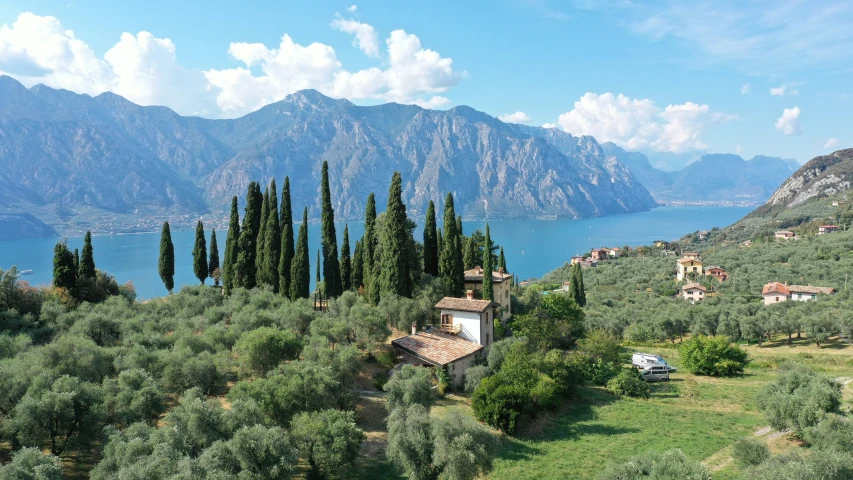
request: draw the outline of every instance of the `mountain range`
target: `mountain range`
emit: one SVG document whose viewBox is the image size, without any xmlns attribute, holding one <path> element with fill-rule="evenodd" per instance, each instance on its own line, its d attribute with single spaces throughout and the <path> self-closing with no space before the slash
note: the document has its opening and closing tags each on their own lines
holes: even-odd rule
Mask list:
<svg viewBox="0 0 853 480">
<path fill-rule="evenodd" d="M 218 120 L 181 116 L 166 107 L 142 107 L 110 92 L 93 97 L 39 85 L 28 89 L 9 76 L 0 77 L 0 209 L 5 213 L 31 212 L 59 230 L 83 224 L 91 211 L 113 218 L 159 216 L 161 221 L 173 215 L 196 216 L 213 213 L 220 216 L 234 195 L 243 196 L 250 180 L 266 182 L 290 175 L 294 210 L 308 205 L 311 218 L 320 217 L 319 178 L 322 161 L 329 161 L 332 197 L 338 220 L 361 220 L 367 195 L 374 191 L 382 209 L 392 172 L 399 169 L 403 176 L 405 200 L 413 217 L 422 216 L 429 199 L 442 209 L 445 193 L 454 193 L 457 211 L 465 216 L 497 218 L 578 218 L 646 210 L 657 204 L 647 190 L 618 159 L 607 154 L 593 137 L 576 137 L 558 130 L 507 124 L 464 105 L 441 112 L 392 103 L 374 106 L 357 106 L 346 100 L 331 99 L 313 90 L 304 90 L 238 119 Z"/>
<path fill-rule="evenodd" d="M 796 160 L 758 155 L 749 160 L 733 154 L 705 154 L 678 171 L 665 171 L 655 168 L 646 156 L 641 153 L 627 151 L 612 143 L 606 142 L 601 145 L 606 155 L 614 156 L 631 171 L 635 178 L 643 184 L 659 203 L 715 203 L 722 202 L 755 205 L 765 202 L 779 186 L 791 175 L 799 169 L 800 165 Z"/>
</svg>

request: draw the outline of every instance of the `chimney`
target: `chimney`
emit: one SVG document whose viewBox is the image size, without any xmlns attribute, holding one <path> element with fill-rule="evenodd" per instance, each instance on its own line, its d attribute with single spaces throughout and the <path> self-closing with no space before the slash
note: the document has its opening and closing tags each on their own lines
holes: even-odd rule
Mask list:
<svg viewBox="0 0 853 480">
<path fill-rule="evenodd" d="M 415 322 L 414 321 L 411 325 L 411 334 L 413 335 L 417 334 L 417 323 Z"/>
<path fill-rule="evenodd" d="M 469 300 L 473 300 L 474 298 L 474 294 L 473 290 L 466 290 L 466 298 Z"/>
</svg>

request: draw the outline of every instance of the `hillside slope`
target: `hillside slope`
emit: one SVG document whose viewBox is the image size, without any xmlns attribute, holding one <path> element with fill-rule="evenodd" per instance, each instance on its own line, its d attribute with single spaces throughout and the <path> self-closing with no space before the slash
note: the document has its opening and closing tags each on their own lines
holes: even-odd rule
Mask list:
<svg viewBox="0 0 853 480">
<path fill-rule="evenodd" d="M 236 120 L 213 120 L 181 116 L 166 107 L 142 107 L 110 92 L 93 97 L 38 85 L 28 90 L 11 77 L 0 77 L 0 187 L 4 213 L 31 212 L 56 223 L 53 210 L 64 210 L 62 217 L 70 224 L 82 221 L 74 215 L 86 209 L 133 217 L 156 215 L 191 218 L 209 212 L 221 215 L 233 195 L 243 196 L 250 180 L 266 183 L 290 175 L 294 208 L 308 205 L 310 218 L 320 218 L 319 179 L 322 160 L 329 161 L 332 196 L 338 220 L 360 220 L 368 193 L 375 192 L 380 206 L 386 202 L 388 180 L 396 169 L 403 174 L 403 195 L 411 214 L 420 216 L 431 199 L 441 208 L 446 192 L 454 192 L 458 212 L 465 216 L 515 218 L 579 218 L 646 210 L 657 205 L 649 193 L 619 161 L 608 157 L 594 139 L 507 124 L 464 105 L 445 111 L 426 110 L 413 105 L 390 104 L 362 107 L 306 89 Z"/>
</svg>

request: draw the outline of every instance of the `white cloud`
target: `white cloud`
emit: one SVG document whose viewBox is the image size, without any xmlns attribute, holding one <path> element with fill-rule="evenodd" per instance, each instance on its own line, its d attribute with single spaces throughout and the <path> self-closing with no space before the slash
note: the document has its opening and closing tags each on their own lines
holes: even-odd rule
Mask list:
<svg viewBox="0 0 853 480">
<path fill-rule="evenodd" d="M 511 114 L 505 114 L 498 116 L 501 121 L 507 123 L 528 123 L 532 121 L 531 117 L 529 117 L 526 113 L 519 111 Z"/>
<path fill-rule="evenodd" d="M 789 108 L 784 109 L 782 115 L 775 124 L 775 128 L 786 135 L 800 135 L 803 131 L 799 123 L 800 109 L 796 105 L 795 107 L 788 109 Z"/>
<path fill-rule="evenodd" d="M 740 155 L 743 153 L 744 149 L 742 145 L 737 145 L 735 150 L 738 155 Z"/>
<path fill-rule="evenodd" d="M 544 123 L 542 126 L 542 128 L 550 129 L 551 128 L 557 128 L 557 125 L 553 123 Z"/>
<path fill-rule="evenodd" d="M 788 70 L 805 70 L 814 65 L 836 66 L 838 61 L 853 58 L 853 3 L 845 0 L 829 0 L 817 3 L 798 0 L 780 0 L 773 2 L 744 2 L 737 0 L 687 0 L 674 2 L 608 2 L 602 10 L 619 16 L 636 31 L 653 39 L 674 38 L 694 47 L 701 62 L 721 62 L 734 65 L 749 73 L 772 73 Z"/>
<path fill-rule="evenodd" d="M 798 90 L 792 88 L 788 85 L 780 85 L 782 86 L 771 88 L 769 93 L 773 96 L 778 96 L 780 97 L 788 95 L 797 95 L 799 94 Z"/>
<path fill-rule="evenodd" d="M 839 144 L 838 140 L 834 138 L 829 138 L 826 142 L 823 147 L 825 149 L 832 149 L 837 148 Z"/>
<path fill-rule="evenodd" d="M 680 153 L 692 150 L 709 148 L 701 138 L 703 132 L 707 127 L 736 119 L 734 116 L 710 111 L 710 107 L 689 102 L 678 105 L 669 105 L 662 110 L 650 99 L 632 99 L 622 94 L 616 95 L 608 92 L 601 95 L 589 92 L 576 101 L 572 110 L 559 116 L 558 124 L 566 131 L 575 135 L 592 135 L 600 142 L 611 141 L 619 145 L 633 149 L 649 149 Z"/>
<path fill-rule="evenodd" d="M 750 83 L 746 83 L 741 86 L 741 94 L 747 94 L 751 92 L 751 87 Z"/>
<path fill-rule="evenodd" d="M 458 83 L 467 74 L 453 69 L 452 60 L 422 46 L 419 37 L 400 30 L 393 31 L 385 43 L 387 57 L 380 66 L 354 71 L 345 69 L 331 46 L 320 43 L 298 45 L 286 33 L 278 46 L 271 48 L 259 43 L 231 43 L 227 54 L 243 65 L 235 68 L 200 70 L 183 68 L 177 61 L 177 46 L 167 38 L 158 38 L 147 32 L 121 34 L 121 39 L 100 58 L 71 31 L 64 29 L 58 18 L 22 13 L 13 24 L 0 26 L 0 73 L 13 76 L 29 87 L 41 82 L 49 86 L 95 95 L 107 91 L 112 91 L 142 105 L 165 105 L 181 113 L 218 117 L 239 116 L 278 100 L 298 90 L 312 88 L 334 97 L 414 103 L 431 109 L 451 103 L 443 94 Z M 381 56 L 375 30 L 369 24 L 339 19 L 344 22 L 334 27 L 354 34 L 356 44 L 369 55 Z"/>
<path fill-rule="evenodd" d="M 338 17 L 333 20 L 331 24 L 333 28 L 342 32 L 354 35 L 353 43 L 363 52 L 367 55 L 375 58 L 379 57 L 380 52 L 378 35 L 375 29 L 371 25 L 354 20 Z"/>
<path fill-rule="evenodd" d="M 357 5 L 354 4 L 346 8 L 347 11 L 352 13 L 357 11 Z"/>
</svg>

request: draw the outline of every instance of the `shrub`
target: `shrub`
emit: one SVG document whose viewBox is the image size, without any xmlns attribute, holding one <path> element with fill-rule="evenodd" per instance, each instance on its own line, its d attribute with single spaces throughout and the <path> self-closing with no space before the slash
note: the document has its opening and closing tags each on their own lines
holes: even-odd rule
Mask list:
<svg viewBox="0 0 853 480">
<path fill-rule="evenodd" d="M 606 362 L 601 359 L 595 359 L 584 363 L 583 374 L 585 380 L 597 385 L 605 385 L 613 378 L 618 375 L 623 368 L 622 366 L 614 363 Z"/>
<path fill-rule="evenodd" d="M 806 431 L 805 439 L 813 448 L 824 449 L 832 449 L 853 454 L 853 422 L 847 417 L 835 414 L 827 414 L 816 426 Z"/>
<path fill-rule="evenodd" d="M 841 401 L 841 387 L 837 382 L 817 374 L 811 369 L 801 364 L 787 363 L 782 365 L 782 372 L 774 383 L 765 386 L 756 398 L 757 407 L 764 413 L 771 426 L 779 430 L 788 429 L 792 430 L 801 437 L 807 429 L 818 424 L 827 413 L 837 411 Z"/>
<path fill-rule="evenodd" d="M 509 434 L 515 432 L 517 419 L 528 406 L 530 401 L 530 396 L 527 390 L 519 386 L 504 383 L 498 374 L 484 379 L 474 393 L 472 403 L 472 408 L 476 417 L 487 424 Z"/>
<path fill-rule="evenodd" d="M 384 350 L 375 354 L 375 358 L 380 365 L 388 369 L 390 369 L 394 367 L 396 363 L 396 358 L 394 352 L 388 350 Z"/>
<path fill-rule="evenodd" d="M 431 371 L 426 368 L 418 367 L 411 365 L 404 365 L 400 371 L 395 373 L 385 385 L 384 390 L 388 392 L 387 399 L 387 407 L 389 411 L 393 410 L 400 406 L 409 406 L 415 404 L 419 404 L 429 408 L 435 400 L 432 390 Z"/>
<path fill-rule="evenodd" d="M 770 457 L 770 452 L 768 446 L 761 440 L 749 438 L 743 438 L 734 443 L 733 457 L 736 462 L 743 467 L 759 465 L 765 461 Z"/>
<path fill-rule="evenodd" d="M 487 366 L 482 365 L 469 368 L 465 373 L 465 391 L 468 393 L 473 393 L 480 384 L 482 380 L 492 374 L 491 369 Z"/>
<path fill-rule="evenodd" d="M 684 341 L 679 349 L 684 367 L 690 372 L 698 375 L 727 376 L 742 374 L 745 367 L 748 363 L 748 357 L 746 352 L 738 346 L 731 344 L 728 338 L 723 336 L 704 336 L 698 335 Z"/>
<path fill-rule="evenodd" d="M 650 387 L 641 377 L 638 371 L 632 368 L 623 368 L 617 375 L 607 382 L 607 390 L 616 395 L 648 399 L 650 396 Z"/>
<path fill-rule="evenodd" d="M 388 382 L 389 378 L 387 374 L 383 372 L 376 372 L 372 378 L 372 382 L 374 386 L 378 390 L 382 391 L 386 383 Z"/>
<path fill-rule="evenodd" d="M 241 375 L 245 377 L 262 375 L 274 368 L 284 360 L 292 360 L 297 358 L 302 347 L 300 339 L 293 332 L 270 327 L 261 327 L 243 334 L 234 346 L 234 353 L 238 356 Z"/>
<path fill-rule="evenodd" d="M 635 457 L 624 463 L 610 465 L 598 475 L 597 480 L 641 480 L 645 479 L 654 480 L 711 480 L 711 475 L 701 463 L 688 460 L 681 450 L 670 450 L 663 453 L 651 453 Z"/>
<path fill-rule="evenodd" d="M 846 453 L 829 450 L 816 450 L 805 456 L 796 453 L 773 457 L 761 464 L 748 470 L 744 478 L 751 480 L 811 480 L 815 479 L 826 480 L 848 480 L 853 477 L 853 455 Z"/>
<path fill-rule="evenodd" d="M 437 366 L 433 368 L 433 373 L 435 377 L 436 383 L 436 389 L 438 394 L 442 396 L 446 393 L 447 390 L 450 386 L 450 379 L 449 375 L 444 367 Z"/>
</svg>

